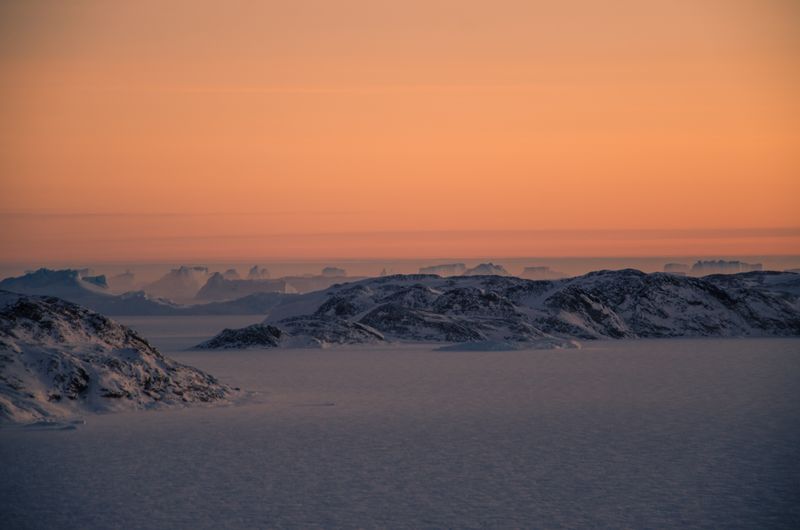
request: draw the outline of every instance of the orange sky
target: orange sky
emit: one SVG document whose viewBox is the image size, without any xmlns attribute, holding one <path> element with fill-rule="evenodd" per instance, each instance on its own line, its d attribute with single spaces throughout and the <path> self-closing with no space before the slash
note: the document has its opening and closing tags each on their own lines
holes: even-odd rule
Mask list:
<svg viewBox="0 0 800 530">
<path fill-rule="evenodd" d="M 800 104 L 800 3 L 791 0 L 535 1 L 176 1 L 81 1 L 11 0 L 0 5 L 0 258 L 7 261 L 325 257 L 366 257 L 800 254 Z"/>
</svg>

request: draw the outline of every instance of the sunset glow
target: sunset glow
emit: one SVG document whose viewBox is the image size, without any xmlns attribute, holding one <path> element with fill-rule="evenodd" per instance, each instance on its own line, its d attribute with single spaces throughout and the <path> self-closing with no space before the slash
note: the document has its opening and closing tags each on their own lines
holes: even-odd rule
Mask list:
<svg viewBox="0 0 800 530">
<path fill-rule="evenodd" d="M 572 1 L 565 2 L 373 1 L 214 2 L 210 1 L 80 2 L 9 2 L 0 6 L 0 166 L 2 174 L 0 250 L 5 261 L 91 259 L 103 260 L 324 257 L 557 256 L 724 254 L 795 254 L 800 248 L 798 66 L 800 9 L 791 1 Z"/>
</svg>

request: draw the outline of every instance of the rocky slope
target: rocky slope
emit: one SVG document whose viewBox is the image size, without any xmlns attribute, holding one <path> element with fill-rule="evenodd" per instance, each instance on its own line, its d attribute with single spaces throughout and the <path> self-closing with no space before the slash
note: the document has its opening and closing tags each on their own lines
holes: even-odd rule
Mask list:
<svg viewBox="0 0 800 530">
<path fill-rule="evenodd" d="M 595 272 L 580 277 L 551 281 L 534 281 L 511 277 L 492 276 L 443 278 L 429 275 L 402 275 L 369 279 L 283 300 L 270 314 L 265 324 L 276 330 L 268 341 L 249 340 L 252 329 L 240 337 L 234 329 L 205 343 L 204 347 L 276 346 L 280 345 L 378 342 L 383 341 L 468 342 L 504 342 L 561 344 L 568 345 L 572 339 L 711 336 L 800 336 L 800 306 L 797 295 L 773 289 L 775 285 L 793 285 L 793 277 L 760 281 L 750 275 L 774 273 L 749 273 L 738 279 L 690 278 L 660 273 L 648 274 L 633 270 Z"/>
<path fill-rule="evenodd" d="M 0 423 L 26 423 L 44 420 L 58 420 L 89 412 L 99 412 L 225 401 L 235 395 L 235 391 L 215 380 L 212 376 L 166 358 L 133 331 L 99 314 L 58 298 L 20 295 L 0 290 Z"/>
</svg>

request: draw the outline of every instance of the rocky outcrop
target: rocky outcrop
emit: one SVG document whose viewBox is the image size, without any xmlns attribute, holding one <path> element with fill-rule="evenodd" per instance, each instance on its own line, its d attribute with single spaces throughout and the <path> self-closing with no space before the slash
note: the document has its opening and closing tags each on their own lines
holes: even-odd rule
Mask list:
<svg viewBox="0 0 800 530">
<path fill-rule="evenodd" d="M 283 300 L 272 311 L 266 322 L 299 341 L 299 336 L 320 343 L 354 343 L 385 340 L 390 341 L 551 343 L 568 342 L 574 339 L 662 337 L 800 336 L 800 302 L 794 293 L 796 274 L 762 272 L 720 277 L 693 278 L 661 273 L 647 274 L 631 269 L 616 271 L 600 271 L 574 278 L 550 281 L 532 281 L 514 277 L 490 276 L 442 278 L 430 275 L 400 275 L 369 279 Z"/>
<path fill-rule="evenodd" d="M 0 422 L 29 422 L 66 418 L 88 412 L 102 412 L 227 401 L 236 394 L 234 390 L 220 383 L 213 377 L 196 369 L 182 365 L 164 356 L 133 331 L 99 314 L 58 298 L 20 295 L 2 291 L 0 295 Z"/>
</svg>

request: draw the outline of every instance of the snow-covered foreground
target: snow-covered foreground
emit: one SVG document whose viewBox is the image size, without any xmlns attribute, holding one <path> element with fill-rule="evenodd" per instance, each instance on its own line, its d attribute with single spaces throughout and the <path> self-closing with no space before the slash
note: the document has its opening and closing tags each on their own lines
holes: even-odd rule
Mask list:
<svg viewBox="0 0 800 530">
<path fill-rule="evenodd" d="M 584 342 L 581 349 L 495 352 L 433 351 L 433 346 L 365 346 L 321 350 L 179 351 L 197 340 L 185 329 L 174 336 L 160 319 L 130 323 L 174 359 L 209 372 L 227 384 L 259 393 L 249 402 L 240 406 L 150 411 L 91 416 L 75 430 L 58 431 L 16 427 L 0 430 L 0 517 L 4 528 L 195 528 L 476 527 L 791 528 L 800 526 L 800 339 L 693 339 Z"/>
</svg>

